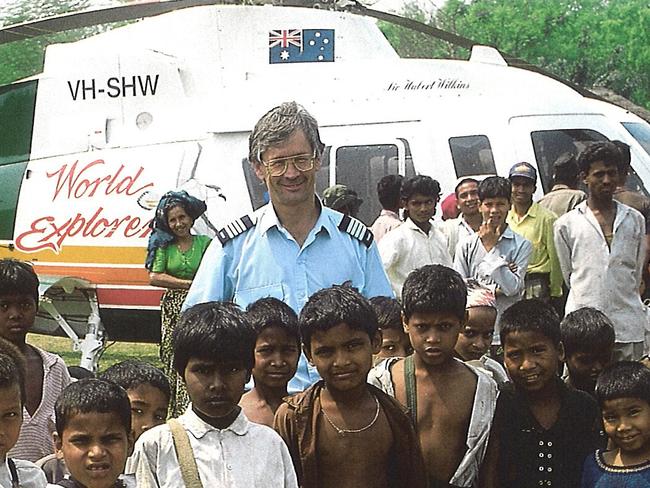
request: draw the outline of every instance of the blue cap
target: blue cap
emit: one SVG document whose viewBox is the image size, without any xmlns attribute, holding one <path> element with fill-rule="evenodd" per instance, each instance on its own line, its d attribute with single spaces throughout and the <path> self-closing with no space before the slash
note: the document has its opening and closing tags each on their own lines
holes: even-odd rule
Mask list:
<svg viewBox="0 0 650 488">
<path fill-rule="evenodd" d="M 535 168 L 530 164 L 526 162 L 520 162 L 512 166 L 509 173 L 509 178 L 511 179 L 514 177 L 519 176 L 531 179 L 534 182 L 536 182 L 537 176 L 537 172 Z"/>
</svg>

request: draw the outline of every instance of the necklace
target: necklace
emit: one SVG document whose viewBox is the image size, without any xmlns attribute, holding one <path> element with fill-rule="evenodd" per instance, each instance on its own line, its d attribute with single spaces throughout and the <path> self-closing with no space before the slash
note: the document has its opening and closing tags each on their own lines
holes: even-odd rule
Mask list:
<svg viewBox="0 0 650 488">
<path fill-rule="evenodd" d="M 371 428 L 376 422 L 379 416 L 380 410 L 380 405 L 377 397 L 375 397 L 376 407 L 376 411 L 373 418 L 367 426 L 357 429 L 344 429 L 339 427 L 330 419 L 325 410 L 321 408 L 323 415 L 326 420 L 331 426 L 340 436 L 344 436 L 346 434 L 354 434 L 362 432 L 367 430 Z"/>
</svg>

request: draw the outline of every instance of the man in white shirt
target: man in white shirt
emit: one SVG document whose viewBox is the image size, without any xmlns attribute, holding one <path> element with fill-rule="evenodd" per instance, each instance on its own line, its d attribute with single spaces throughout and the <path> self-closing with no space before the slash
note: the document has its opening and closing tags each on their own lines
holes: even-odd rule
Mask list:
<svg viewBox="0 0 650 488">
<path fill-rule="evenodd" d="M 611 142 L 596 142 L 584 149 L 578 157 L 578 163 L 584 182 L 588 189 L 588 199 L 558 219 L 554 226 L 554 239 L 564 279 L 570 289 L 566 306 L 566 314 L 587 305 L 604 312 L 613 323 L 616 335 L 614 360 L 639 359 L 643 352 L 644 326 L 647 322 L 639 292 L 645 255 L 645 220 L 639 212 L 613 199 L 621 168 L 619 151 Z"/>
<path fill-rule="evenodd" d="M 403 183 L 401 193 L 406 219 L 404 223 L 384 236 L 378 246 L 380 255 L 389 280 L 396 297 L 401 297 L 401 289 L 409 273 L 415 269 L 428 264 L 439 264 L 452 267 L 452 260 L 447 248 L 448 244 L 447 238 L 438 227 L 431 222 L 436 210 L 436 206 L 440 197 L 440 188 L 439 183 L 428 176 L 418 175 L 407 180 Z"/>
<path fill-rule="evenodd" d="M 381 178 L 377 185 L 377 192 L 379 201 L 382 207 L 382 211 L 370 228 L 376 242 L 378 243 L 384 235 L 400 225 L 402 222 L 399 217 L 400 199 L 400 194 L 403 177 L 400 175 L 387 175 Z"/>
<path fill-rule="evenodd" d="M 461 215 L 454 219 L 447 220 L 442 224 L 441 229 L 446 235 L 448 239 L 448 248 L 452 261 L 455 255 L 457 244 L 465 238 L 477 232 L 482 223 L 482 218 L 479 208 L 480 203 L 478 196 L 478 180 L 470 177 L 464 177 L 459 180 L 455 188 L 455 192 L 457 205 Z"/>
</svg>

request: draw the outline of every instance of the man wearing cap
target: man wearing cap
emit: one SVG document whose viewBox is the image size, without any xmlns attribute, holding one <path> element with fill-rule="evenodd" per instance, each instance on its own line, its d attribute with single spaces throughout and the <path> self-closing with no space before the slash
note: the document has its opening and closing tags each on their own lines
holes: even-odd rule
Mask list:
<svg viewBox="0 0 650 488">
<path fill-rule="evenodd" d="M 457 218 L 451 219 L 446 221 L 442 224 L 441 229 L 448 239 L 448 249 L 450 255 L 453 261 L 455 255 L 457 244 L 466 237 L 471 235 L 478 231 L 482 223 L 482 217 L 479 210 L 478 185 L 478 180 L 469 176 L 459 179 L 455 187 L 455 193 L 457 204 L 460 214 Z"/>
<path fill-rule="evenodd" d="M 315 180 L 323 148 L 316 120 L 301 106 L 294 102 L 287 102 L 270 110 L 258 121 L 249 138 L 249 159 L 257 177 L 267 186 L 270 203 L 220 229 L 205 254 L 183 307 L 185 309 L 195 304 L 212 301 L 232 301 L 244 308 L 261 298 L 272 297 L 282 300 L 298 314 L 311 295 L 320 289 L 348 282 L 366 297 L 391 296 L 392 292 L 370 230 L 360 221 L 323 206 L 315 193 Z M 302 354 L 295 377 L 288 384 L 290 393 L 303 390 L 319 379 L 315 369 L 309 368 L 306 358 Z"/>
<path fill-rule="evenodd" d="M 562 274 L 554 243 L 553 226 L 557 218 L 555 214 L 534 202 L 532 198 L 536 189 L 537 173 L 534 167 L 525 161 L 512 166 L 509 173 L 512 191 L 512 206 L 508 214 L 507 222 L 513 231 L 521 235 L 531 242 L 533 246 L 533 252 L 529 261 L 525 278 L 525 298 L 538 298 L 549 302 L 552 297 L 560 297 L 562 293 Z"/>
<path fill-rule="evenodd" d="M 572 210 L 587 198 L 586 194 L 582 191 L 577 189 L 578 179 L 578 166 L 574 155 L 570 153 L 562 153 L 554 163 L 553 172 L 553 180 L 554 184 L 550 191 L 540 199 L 537 203 L 555 214 L 559 217 Z"/>
<path fill-rule="evenodd" d="M 345 215 L 349 215 L 353 217 L 357 217 L 358 212 L 363 200 L 359 198 L 356 192 L 345 185 L 337 184 L 327 188 L 323 192 L 323 203 L 324 205 Z"/>
</svg>

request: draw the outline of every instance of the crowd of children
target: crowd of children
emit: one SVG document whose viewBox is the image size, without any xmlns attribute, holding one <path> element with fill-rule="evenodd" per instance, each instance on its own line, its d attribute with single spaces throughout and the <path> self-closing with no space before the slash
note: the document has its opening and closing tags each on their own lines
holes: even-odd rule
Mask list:
<svg viewBox="0 0 650 488">
<path fill-rule="evenodd" d="M 194 305 L 184 312 L 173 333 L 173 365 L 185 384 L 192 404 L 178 419 L 167 419 L 171 386 L 162 371 L 136 358 L 111 366 L 98 377 L 72 382 L 61 359 L 26 343 L 26 334 L 34 323 L 38 305 L 38 278 L 29 264 L 6 258 L 0 261 L 0 456 L 0 487 L 114 488 L 119 487 L 406 487 L 635 487 L 650 486 L 650 371 L 642 363 L 626 361 L 612 363 L 615 335 L 611 321 L 600 311 L 585 306 L 561 318 L 547 301 L 526 298 L 502 309 L 494 292 L 471 278 L 482 271 L 467 269 L 470 279 L 443 265 L 427 265 L 410 272 L 403 285 L 400 302 L 390 297 L 365 298 L 346 283 L 313 293 L 298 316 L 288 305 L 274 298 L 260 299 L 244 311 L 232 303 L 211 302 Z M 296 371 L 301 348 L 322 379 L 299 394 L 288 396 L 287 385 Z M 503 364 L 489 356 L 498 313 Z M 502 216 L 497 211 L 482 236 L 500 232 Z M 498 180 L 482 198 L 505 199 Z M 516 281 L 519 267 L 508 271 Z M 253 388 L 244 391 L 252 375 Z"/>
</svg>

